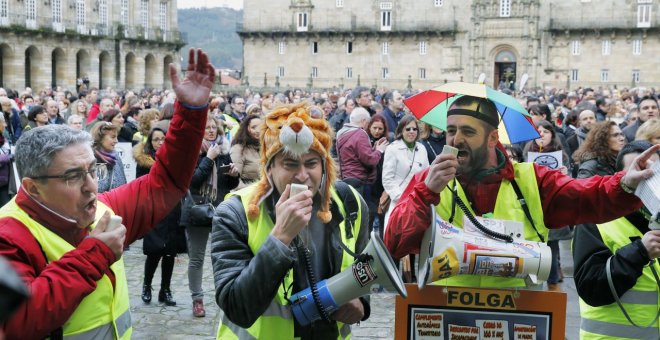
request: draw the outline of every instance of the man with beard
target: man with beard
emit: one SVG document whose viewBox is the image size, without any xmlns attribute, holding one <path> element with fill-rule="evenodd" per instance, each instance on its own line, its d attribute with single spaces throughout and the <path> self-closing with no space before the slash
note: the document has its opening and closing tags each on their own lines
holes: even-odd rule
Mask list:
<svg viewBox="0 0 660 340">
<path fill-rule="evenodd" d="M 578 124 L 579 128 L 574 131 L 576 132 L 566 139 L 566 143 L 568 146 L 568 155 L 571 160 L 573 154 L 585 140 L 589 131 L 593 125 L 597 122 L 595 113 L 591 110 L 587 109 L 582 111 L 581 111 L 578 117 Z M 576 177 L 578 165 L 574 163 L 572 167 L 574 169 L 573 173 L 573 177 Z"/>
<path fill-rule="evenodd" d="M 620 217 L 639 209 L 642 205 L 639 199 L 631 193 L 642 179 L 652 176 L 649 158 L 660 146 L 651 149 L 636 158 L 632 167 L 627 172 L 619 172 L 612 176 L 599 177 L 577 180 L 544 166 L 533 163 L 511 163 L 499 141 L 498 129 L 499 115 L 494 104 L 488 100 L 464 95 L 454 102 L 447 112 L 447 144 L 458 149 L 458 155 L 442 154 L 437 157 L 428 169 L 415 175 L 405 190 L 391 215 L 385 236 L 385 244 L 395 259 L 418 252 L 425 231 L 431 223 L 429 205 L 433 205 L 438 216 L 458 227 L 463 227 L 464 217 L 471 215 L 521 222 L 522 226 L 518 231 L 527 241 L 546 242 L 549 229 L 582 223 L 601 223 Z M 460 275 L 440 281 L 442 285 L 477 287 L 525 287 L 524 279 L 466 275 Z"/>
</svg>

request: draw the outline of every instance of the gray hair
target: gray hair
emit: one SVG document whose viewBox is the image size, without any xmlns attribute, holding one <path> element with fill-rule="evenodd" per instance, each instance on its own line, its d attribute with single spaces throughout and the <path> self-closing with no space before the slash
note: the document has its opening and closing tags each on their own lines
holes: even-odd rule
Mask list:
<svg viewBox="0 0 660 340">
<path fill-rule="evenodd" d="M 35 177 L 45 175 L 53 160 L 60 151 L 72 145 L 85 144 L 90 146 L 90 153 L 92 152 L 91 145 L 92 140 L 90 134 L 84 131 L 79 131 L 65 125 L 53 124 L 31 129 L 22 134 L 16 145 L 15 158 L 17 169 L 22 178 L 27 177 Z"/>
<path fill-rule="evenodd" d="M 351 112 L 350 117 L 349 119 L 351 124 L 356 125 L 360 123 L 364 120 L 369 120 L 371 117 L 368 111 L 365 109 L 361 107 L 357 107 Z"/>
<path fill-rule="evenodd" d="M 368 92 L 370 91 L 369 88 L 363 86 L 359 86 L 355 88 L 354 88 L 351 93 L 351 98 L 355 100 L 357 100 L 360 96 L 362 92 Z"/>
</svg>

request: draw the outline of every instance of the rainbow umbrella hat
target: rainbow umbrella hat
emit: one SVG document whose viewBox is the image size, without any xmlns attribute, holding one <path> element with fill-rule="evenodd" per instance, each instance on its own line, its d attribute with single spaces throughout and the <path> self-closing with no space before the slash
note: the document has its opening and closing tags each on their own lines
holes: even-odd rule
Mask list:
<svg viewBox="0 0 660 340">
<path fill-rule="evenodd" d="M 535 127 L 529 114 L 521 104 L 514 98 L 482 84 L 475 84 L 460 82 L 453 82 L 420 93 L 404 100 L 404 104 L 409 108 L 416 118 L 432 126 L 445 130 L 447 126 L 447 111 L 454 101 L 464 95 L 488 99 L 495 105 L 500 116 L 499 133 L 500 141 L 505 144 L 518 143 L 540 138 L 539 134 Z"/>
</svg>

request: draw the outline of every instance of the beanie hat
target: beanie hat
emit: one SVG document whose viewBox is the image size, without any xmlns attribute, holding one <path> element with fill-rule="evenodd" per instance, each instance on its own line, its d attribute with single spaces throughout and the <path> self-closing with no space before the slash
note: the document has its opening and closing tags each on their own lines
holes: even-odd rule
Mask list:
<svg viewBox="0 0 660 340">
<path fill-rule="evenodd" d="M 275 156 L 281 152 L 285 153 L 293 157 L 298 158 L 311 151 L 318 152 L 323 162 L 323 178 L 318 189 L 322 201 L 317 215 L 322 222 L 326 223 L 330 221 L 332 217 L 330 211 L 331 189 L 336 179 L 336 166 L 330 153 L 333 136 L 333 131 L 326 119 L 320 118 L 313 118 L 310 114 L 310 107 L 308 103 L 303 102 L 297 104 L 280 106 L 265 116 L 260 133 L 260 151 L 261 175 L 255 189 L 254 194 L 248 205 L 248 218 L 253 219 L 259 215 L 261 202 L 272 193 L 274 186 L 271 179 L 268 175 L 268 170 Z"/>
<path fill-rule="evenodd" d="M 625 155 L 632 153 L 642 153 L 653 146 L 652 144 L 647 141 L 641 140 L 637 140 L 627 143 L 620 151 L 616 159 L 616 171 L 620 171 L 624 169 L 623 159 Z"/>
<path fill-rule="evenodd" d="M 465 95 L 464 95 L 454 101 L 448 111 L 446 116 L 457 115 L 467 115 L 481 120 L 487 123 L 493 127 L 497 128 L 499 124 L 499 116 L 495 104 L 488 99 Z"/>
</svg>

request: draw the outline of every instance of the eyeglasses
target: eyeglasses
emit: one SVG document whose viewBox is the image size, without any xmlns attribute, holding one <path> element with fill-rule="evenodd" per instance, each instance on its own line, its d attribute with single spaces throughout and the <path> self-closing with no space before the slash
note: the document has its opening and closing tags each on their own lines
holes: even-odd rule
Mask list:
<svg viewBox="0 0 660 340">
<path fill-rule="evenodd" d="M 166 139 L 164 137 L 162 138 L 153 138 L 152 141 L 153 142 L 155 143 L 162 142 Z"/>
<path fill-rule="evenodd" d="M 32 179 L 39 180 L 56 179 L 60 179 L 66 182 L 68 187 L 78 187 L 83 185 L 87 179 L 87 175 L 91 176 L 95 180 L 104 180 L 107 176 L 108 170 L 106 164 L 102 163 L 98 163 L 91 165 L 87 170 L 79 169 L 69 170 L 63 174 L 59 175 L 48 175 L 32 177 Z"/>
<path fill-rule="evenodd" d="M 418 130 L 418 128 L 411 127 L 409 128 L 405 128 L 405 131 L 408 132 L 417 132 Z"/>
</svg>

